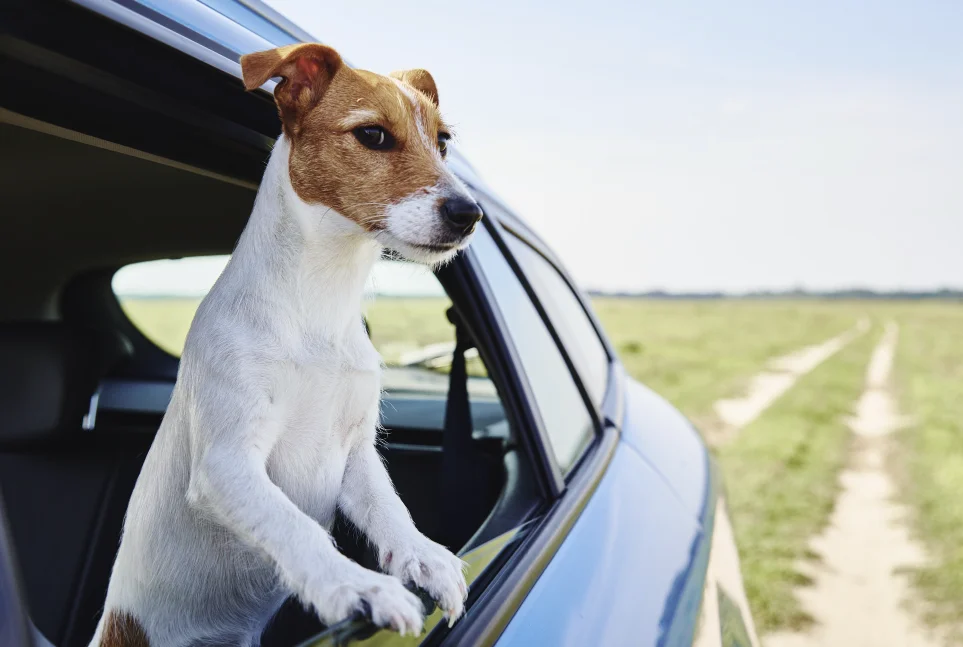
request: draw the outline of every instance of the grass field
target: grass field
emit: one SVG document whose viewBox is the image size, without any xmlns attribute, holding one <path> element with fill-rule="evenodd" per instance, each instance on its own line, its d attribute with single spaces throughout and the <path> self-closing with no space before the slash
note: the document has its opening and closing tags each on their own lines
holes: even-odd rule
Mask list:
<svg viewBox="0 0 963 647">
<path fill-rule="evenodd" d="M 793 301 L 662 301 L 598 298 L 593 305 L 630 374 L 662 394 L 696 422 L 711 422 L 711 405 L 717 399 L 738 395 L 769 359 L 827 339 L 853 326 L 864 315 L 874 323 L 872 329 L 804 378 L 734 440 L 716 451 L 727 480 L 728 498 L 742 558 L 747 591 L 760 632 L 804 625 L 808 621 L 791 592 L 803 579 L 794 564 L 807 555 L 807 541 L 826 524 L 837 492 L 837 474 L 845 463 L 851 437 L 843 422 L 859 396 L 872 346 L 878 340 L 882 322 L 893 319 L 902 326 L 895 373 L 903 410 L 915 423 L 901 433 L 898 464 L 907 500 L 916 512 L 916 530 L 936 559 L 933 565 L 914 574 L 934 622 L 963 624 L 963 304 Z M 390 364 L 406 352 L 433 343 L 452 340 L 452 330 L 443 313 L 449 304 L 445 299 L 384 299 L 368 304 L 367 316 L 375 344 Z M 181 349 L 197 300 L 126 300 L 123 308 L 159 345 L 176 354 Z"/>
<path fill-rule="evenodd" d="M 373 342 L 389 364 L 403 353 L 435 343 L 454 341 L 453 327 L 446 319 L 445 311 L 451 304 L 449 300 L 442 298 L 420 298 L 416 299 L 386 299 L 369 302 L 366 306 L 366 315 Z M 194 314 L 199 304 L 200 299 L 186 299 L 126 298 L 121 300 L 121 304 L 128 317 L 153 341 L 165 350 L 175 355 L 180 355 Z"/>
<path fill-rule="evenodd" d="M 197 298 L 120 298 L 121 306 L 125 313 L 141 332 L 164 350 L 179 357 L 184 345 L 192 320 L 200 302 Z"/>
<path fill-rule="evenodd" d="M 935 560 L 933 564 L 916 572 L 914 579 L 929 604 L 927 611 L 931 620 L 950 627 L 958 644 L 963 644 L 963 500 L 963 306 L 954 307 L 922 305 L 912 310 L 904 309 L 897 312 L 896 320 L 901 324 L 901 337 L 896 360 L 896 366 L 902 409 L 911 416 L 911 423 L 898 435 L 902 451 L 898 456 L 907 500 L 917 512 L 917 528 Z"/>
<path fill-rule="evenodd" d="M 853 326 L 861 315 L 861 310 L 850 305 L 803 301 L 658 301 L 638 299 L 597 298 L 593 302 L 593 306 L 629 373 L 667 398 L 693 419 L 699 421 L 707 414 L 714 400 L 739 394 L 751 376 L 760 371 L 769 359 L 830 338 Z"/>
</svg>

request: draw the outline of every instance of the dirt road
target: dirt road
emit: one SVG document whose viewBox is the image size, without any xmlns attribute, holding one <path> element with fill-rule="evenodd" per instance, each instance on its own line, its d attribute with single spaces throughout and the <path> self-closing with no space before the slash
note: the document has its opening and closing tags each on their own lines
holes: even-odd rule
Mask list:
<svg viewBox="0 0 963 647">
<path fill-rule="evenodd" d="M 867 371 L 866 386 L 850 425 L 855 435 L 854 448 L 849 465 L 840 478 L 842 488 L 826 531 L 812 541 L 812 548 L 821 558 L 819 564 L 800 564 L 800 570 L 812 576 L 814 585 L 798 590 L 798 596 L 804 607 L 817 621 L 807 633 L 781 633 L 764 637 L 763 644 L 768 647 L 936 647 L 941 643 L 922 626 L 911 606 L 913 595 L 902 569 L 922 564 L 926 558 L 921 548 L 907 530 L 907 510 L 894 500 L 897 493 L 887 469 L 887 457 L 892 445 L 891 433 L 901 427 L 902 421 L 891 392 L 890 377 L 895 349 L 898 342 L 898 327 L 891 322 L 874 352 Z"/>
<path fill-rule="evenodd" d="M 767 370 L 753 377 L 744 396 L 737 398 L 719 400 L 712 406 L 720 425 L 706 425 L 705 432 L 711 445 L 718 445 L 729 441 L 743 428 L 757 418 L 802 377 L 830 358 L 869 328 L 869 320 L 861 319 L 854 327 L 822 343 L 806 347 L 789 354 L 769 361 Z"/>
</svg>

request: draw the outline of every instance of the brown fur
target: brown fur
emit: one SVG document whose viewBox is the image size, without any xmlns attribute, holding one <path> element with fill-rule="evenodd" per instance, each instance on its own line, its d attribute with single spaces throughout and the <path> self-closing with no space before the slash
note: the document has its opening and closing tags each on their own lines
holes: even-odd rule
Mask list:
<svg viewBox="0 0 963 647">
<path fill-rule="evenodd" d="M 134 616 L 126 612 L 110 611 L 105 621 L 103 632 L 101 636 L 100 647 L 151 647 L 148 638 L 142 626 Z"/>
<path fill-rule="evenodd" d="M 380 230 L 385 207 L 436 183 L 441 172 L 437 141 L 438 133 L 448 131 L 437 109 L 437 90 L 430 74 L 422 69 L 396 72 L 391 76 L 406 85 L 415 105 L 391 78 L 347 67 L 334 50 L 323 45 L 301 44 L 241 57 L 242 72 L 247 89 L 257 88 L 273 76 L 283 77 L 275 92 L 284 131 L 291 144 L 289 171 L 293 188 L 302 200 L 331 207 L 368 230 Z M 352 131 L 358 126 L 381 126 L 398 142 L 392 150 L 374 152 L 358 142 Z M 370 117 L 352 121 L 351 114 L 357 111 L 371 112 Z M 420 136 L 417 125 L 419 118 L 424 127 L 425 137 Z"/>
<path fill-rule="evenodd" d="M 430 99 L 436 107 L 439 103 L 437 89 L 433 78 L 426 70 L 420 69 L 411 69 L 413 70 L 397 71 L 389 75 L 404 82 L 423 93 Z"/>
</svg>

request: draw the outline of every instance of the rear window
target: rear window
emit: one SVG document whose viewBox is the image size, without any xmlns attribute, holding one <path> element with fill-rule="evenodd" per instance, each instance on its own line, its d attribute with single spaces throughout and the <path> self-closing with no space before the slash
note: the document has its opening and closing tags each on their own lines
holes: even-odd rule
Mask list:
<svg viewBox="0 0 963 647">
<path fill-rule="evenodd" d="M 210 290 L 226 265 L 230 257 L 225 255 L 177 259 L 167 259 L 134 264 L 123 267 L 113 276 L 112 287 L 125 314 L 144 336 L 168 353 L 177 357 L 181 355 L 192 320 L 201 301 Z"/>
<path fill-rule="evenodd" d="M 453 328 L 445 314 L 452 303 L 431 270 L 423 265 L 397 260 L 382 259 L 376 263 L 367 282 L 364 314 L 370 337 L 388 367 L 404 367 L 420 366 L 442 373 L 448 373 L 455 342 Z M 141 333 L 160 348 L 176 357 L 181 356 L 191 323 L 200 303 L 210 290 L 228 262 L 230 256 L 221 255 L 143 262 L 122 267 L 113 277 L 112 288 L 125 314 Z M 466 353 L 469 374 L 480 378 L 488 373 L 474 348 Z"/>
</svg>

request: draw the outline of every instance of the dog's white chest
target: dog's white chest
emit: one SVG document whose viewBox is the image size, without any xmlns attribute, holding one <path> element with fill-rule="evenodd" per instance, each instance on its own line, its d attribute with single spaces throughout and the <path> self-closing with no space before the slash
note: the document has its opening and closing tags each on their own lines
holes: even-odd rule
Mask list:
<svg viewBox="0 0 963 647">
<path fill-rule="evenodd" d="M 373 442 L 380 401 L 380 359 L 365 338 L 366 349 L 363 345 L 340 352 L 323 353 L 307 362 L 291 362 L 280 374 L 275 396 L 276 420 L 282 429 L 268 462 L 268 471 L 275 483 L 303 510 L 325 525 L 332 523 L 337 498 L 349 452 L 359 442 Z"/>
</svg>

